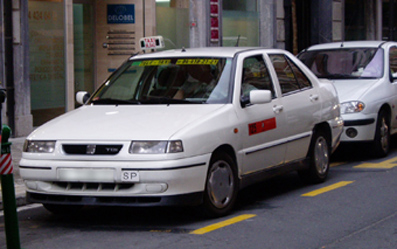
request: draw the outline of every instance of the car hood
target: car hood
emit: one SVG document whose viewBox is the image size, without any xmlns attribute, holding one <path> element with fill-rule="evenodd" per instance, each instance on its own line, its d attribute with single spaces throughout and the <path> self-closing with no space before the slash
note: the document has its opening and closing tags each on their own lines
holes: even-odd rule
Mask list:
<svg viewBox="0 0 397 249">
<path fill-rule="evenodd" d="M 225 106 L 224 104 L 214 104 L 208 105 L 204 104 L 200 105 L 164 105 L 108 106 L 99 105 L 93 106 L 83 106 L 54 119 L 43 125 L 30 134 L 28 139 L 49 140 L 151 140 L 168 140 L 177 132 L 186 126 L 191 123 L 205 118 L 205 116 Z"/>
<path fill-rule="evenodd" d="M 364 94 L 372 88 L 379 80 L 332 80 L 333 83 L 338 93 L 339 99 L 341 103 L 348 101 L 355 100 L 360 100 Z"/>
</svg>

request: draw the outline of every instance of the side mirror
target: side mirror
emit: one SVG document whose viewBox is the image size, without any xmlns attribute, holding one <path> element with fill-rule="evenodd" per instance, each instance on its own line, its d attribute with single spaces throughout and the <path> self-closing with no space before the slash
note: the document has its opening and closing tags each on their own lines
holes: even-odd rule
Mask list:
<svg viewBox="0 0 397 249">
<path fill-rule="evenodd" d="M 391 82 L 395 82 L 397 79 L 397 73 L 393 73 L 392 75 L 391 73 Z"/>
<path fill-rule="evenodd" d="M 84 91 L 80 91 L 76 93 L 76 99 L 77 103 L 84 105 L 88 100 L 90 98 L 90 94 L 88 92 Z"/>
<path fill-rule="evenodd" d="M 253 90 L 251 91 L 250 92 L 250 103 L 253 104 L 261 104 L 270 103 L 272 100 L 272 94 L 270 90 Z"/>
</svg>

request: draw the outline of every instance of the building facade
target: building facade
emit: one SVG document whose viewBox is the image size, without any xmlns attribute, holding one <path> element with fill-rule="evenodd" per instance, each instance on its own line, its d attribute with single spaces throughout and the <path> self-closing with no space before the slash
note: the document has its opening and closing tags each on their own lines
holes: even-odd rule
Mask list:
<svg viewBox="0 0 397 249">
<path fill-rule="evenodd" d="M 228 46 L 258 46 L 287 49 L 295 54 L 313 44 L 335 41 L 354 40 L 395 40 L 397 36 L 394 14 L 397 9 L 395 0 L 148 0 L 0 0 L 0 87 L 7 88 L 7 100 L 2 109 L 3 121 L 11 126 L 15 136 L 23 136 L 32 131 L 34 127 L 75 108 L 75 92 L 82 90 L 92 92 L 125 60 L 132 54 L 139 52 L 139 39 L 146 36 L 160 35 L 164 37 L 167 49 L 187 47 Z"/>
</svg>

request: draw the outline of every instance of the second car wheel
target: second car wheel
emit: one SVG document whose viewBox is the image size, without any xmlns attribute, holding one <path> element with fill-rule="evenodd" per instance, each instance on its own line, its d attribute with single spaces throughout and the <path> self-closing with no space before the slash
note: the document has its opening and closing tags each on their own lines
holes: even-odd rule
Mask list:
<svg viewBox="0 0 397 249">
<path fill-rule="evenodd" d="M 375 156 L 379 157 L 383 157 L 387 155 L 389 153 L 390 147 L 390 137 L 389 120 L 387 112 L 383 110 L 379 113 L 378 117 L 376 127 L 374 143 L 374 152 Z"/>
<path fill-rule="evenodd" d="M 219 217 L 228 214 L 232 209 L 236 199 L 238 190 L 238 182 L 236 166 L 234 161 L 226 152 L 215 152 L 211 159 L 206 181 L 203 204 L 202 204 L 201 208 L 205 216 L 210 217 Z"/>
<path fill-rule="evenodd" d="M 328 137 L 324 132 L 320 131 L 316 131 L 313 135 L 312 140 L 310 147 L 309 155 L 308 155 L 310 162 L 309 169 L 300 171 L 298 173 L 302 180 L 309 183 L 319 183 L 324 182 L 328 174 L 330 162 L 330 153 Z"/>
</svg>

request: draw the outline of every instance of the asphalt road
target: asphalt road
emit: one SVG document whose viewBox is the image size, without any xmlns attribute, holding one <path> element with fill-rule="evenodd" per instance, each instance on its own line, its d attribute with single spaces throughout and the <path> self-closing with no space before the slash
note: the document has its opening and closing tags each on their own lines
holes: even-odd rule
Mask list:
<svg viewBox="0 0 397 249">
<path fill-rule="evenodd" d="M 393 148 L 392 153 L 386 158 L 372 159 L 365 147 L 345 147 L 334 156 L 329 178 L 325 183 L 316 185 L 304 185 L 295 173 L 273 179 L 245 189 L 241 192 L 234 212 L 226 217 L 215 219 L 205 219 L 195 216 L 194 209 L 180 208 L 87 208 L 72 216 L 54 216 L 37 204 L 18 209 L 21 244 L 23 248 L 192 248 L 351 248 L 378 248 L 393 249 L 397 248 L 397 149 Z M 0 212 L 0 248 L 5 248 L 4 217 Z"/>
</svg>

